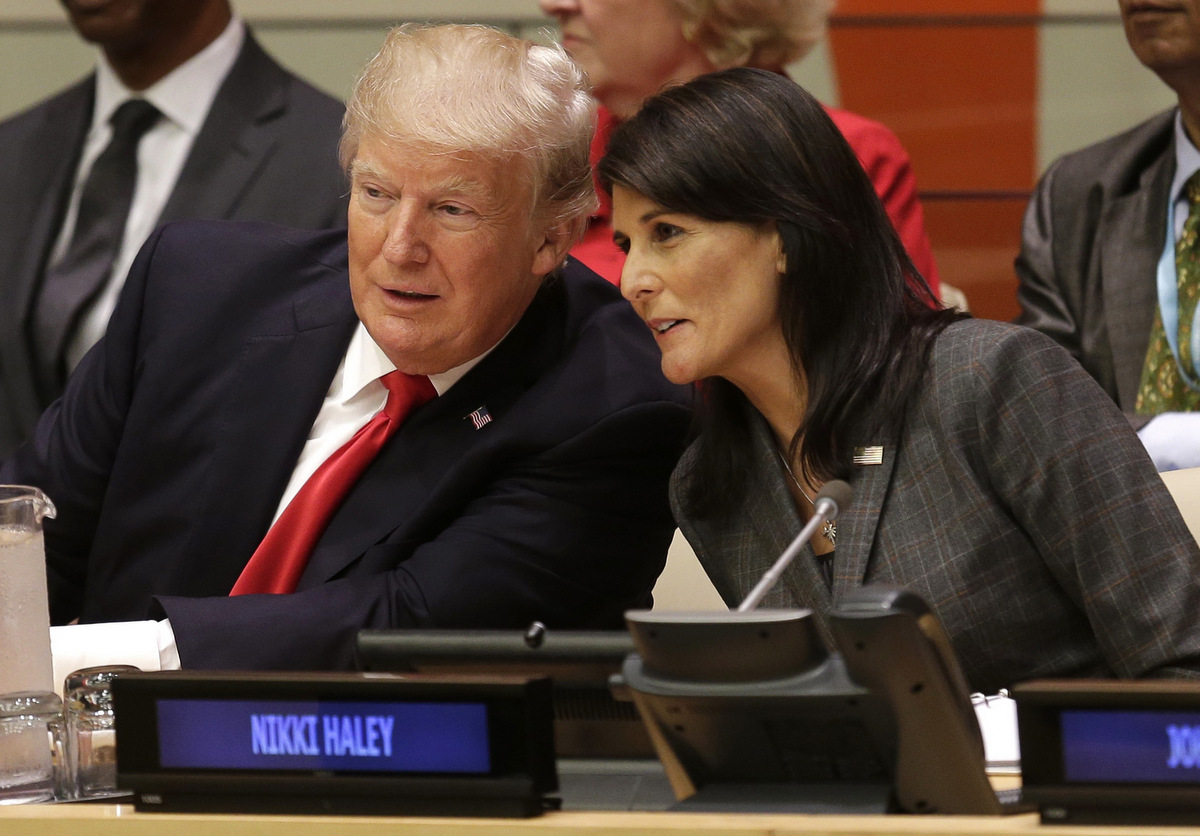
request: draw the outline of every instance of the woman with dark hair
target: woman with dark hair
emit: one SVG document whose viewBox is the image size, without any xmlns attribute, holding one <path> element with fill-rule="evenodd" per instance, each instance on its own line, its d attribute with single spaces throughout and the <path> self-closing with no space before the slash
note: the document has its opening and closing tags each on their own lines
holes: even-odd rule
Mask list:
<svg viewBox="0 0 1200 836">
<path fill-rule="evenodd" d="M 825 614 L 854 586 L 874 582 L 903 586 L 924 597 L 942 619 L 973 687 L 989 692 L 1037 676 L 1196 675 L 1200 667 L 1200 552 L 1140 443 L 1116 408 L 1068 354 L 1034 331 L 933 309 L 867 178 L 819 102 L 775 72 L 735 69 L 706 75 L 656 96 L 614 133 L 599 175 L 613 196 L 615 240 L 627 254 L 621 290 L 657 336 L 665 375 L 674 382 L 702 381 L 697 437 L 673 474 L 672 497 L 678 523 L 722 596 L 732 606 L 745 596 L 812 513 L 812 498 L 827 479 L 846 479 L 856 491 L 853 502 L 790 567 L 764 605 L 811 607 L 826 638 Z"/>
</svg>

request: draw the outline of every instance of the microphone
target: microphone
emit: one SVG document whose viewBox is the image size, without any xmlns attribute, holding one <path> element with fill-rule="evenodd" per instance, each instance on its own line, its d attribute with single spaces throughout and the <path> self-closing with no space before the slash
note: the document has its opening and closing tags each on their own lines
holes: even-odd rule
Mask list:
<svg viewBox="0 0 1200 836">
<path fill-rule="evenodd" d="M 747 612 L 754 609 L 777 582 L 786 568 L 815 533 L 818 527 L 837 518 L 842 508 L 848 506 L 853 496 L 853 489 L 847 482 L 840 480 L 831 480 L 824 485 L 818 493 L 814 502 L 814 513 L 808 522 L 737 608 L 736 612 Z"/>
</svg>

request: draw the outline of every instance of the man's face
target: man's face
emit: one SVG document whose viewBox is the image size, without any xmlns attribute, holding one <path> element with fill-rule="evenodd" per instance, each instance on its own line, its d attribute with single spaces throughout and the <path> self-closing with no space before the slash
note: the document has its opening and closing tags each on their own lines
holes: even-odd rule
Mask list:
<svg viewBox="0 0 1200 836">
<path fill-rule="evenodd" d="M 483 159 L 474 154 L 434 155 L 398 147 L 365 135 L 351 166 L 352 189 L 348 216 L 350 285 L 356 312 L 375 341 L 400 370 L 412 374 L 442 373 L 479 355 L 497 343 L 522 316 L 544 277 L 563 259 L 569 239 L 565 233 L 537 222 L 531 205 L 533 188 L 525 166 Z"/>
<path fill-rule="evenodd" d="M 1178 90 L 1180 74 L 1185 73 L 1193 76 L 1200 71 L 1200 11 L 1197 0 L 1118 0 L 1128 41 L 1138 59 L 1146 66 L 1162 77 L 1167 84 Z"/>
<path fill-rule="evenodd" d="M 205 7 L 222 4 L 225 0 L 60 0 L 74 27 L 85 40 L 103 47 L 122 49 L 136 48 L 156 38 L 168 37 L 177 38 L 181 29 L 186 29 Z"/>
</svg>

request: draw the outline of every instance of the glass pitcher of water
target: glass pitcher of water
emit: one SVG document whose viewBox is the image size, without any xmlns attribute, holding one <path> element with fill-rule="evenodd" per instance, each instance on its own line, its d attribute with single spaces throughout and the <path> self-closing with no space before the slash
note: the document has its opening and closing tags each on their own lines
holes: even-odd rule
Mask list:
<svg viewBox="0 0 1200 836">
<path fill-rule="evenodd" d="M 61 713 L 61 702 L 55 691 L 50 644 L 47 582 L 42 520 L 55 515 L 54 505 L 40 489 L 22 486 L 0 486 L 0 804 L 49 799 L 54 793 L 53 748 L 48 725 Z"/>
</svg>

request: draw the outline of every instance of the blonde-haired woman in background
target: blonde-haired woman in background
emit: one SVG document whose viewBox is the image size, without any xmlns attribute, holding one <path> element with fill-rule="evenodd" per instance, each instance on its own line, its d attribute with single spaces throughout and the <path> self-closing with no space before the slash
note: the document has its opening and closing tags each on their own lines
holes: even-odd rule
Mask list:
<svg viewBox="0 0 1200 836">
<path fill-rule="evenodd" d="M 593 163 L 599 160 L 616 125 L 635 114 L 643 101 L 664 88 L 715 70 L 744 66 L 784 73 L 784 67 L 804 57 L 823 35 L 833 0 L 553 0 L 539 0 L 543 12 L 560 22 L 563 46 L 586 73 L 600 106 L 598 127 L 592 150 Z M 898 139 L 885 125 L 847 111 L 825 108 L 869 176 L 912 261 L 936 297 L 940 297 L 940 284 L 908 155 Z M 612 282 L 618 283 L 624 257 L 612 243 L 611 203 L 601 191 L 601 204 L 583 240 L 571 253 Z"/>
</svg>

